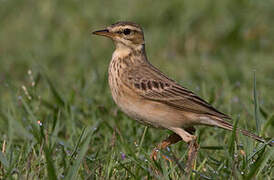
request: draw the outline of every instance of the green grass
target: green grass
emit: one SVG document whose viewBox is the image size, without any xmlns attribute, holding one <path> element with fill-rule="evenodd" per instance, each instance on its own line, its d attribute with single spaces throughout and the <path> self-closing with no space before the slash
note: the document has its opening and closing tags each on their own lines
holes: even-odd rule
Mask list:
<svg viewBox="0 0 274 180">
<path fill-rule="evenodd" d="M 153 147 L 172 132 L 144 127 L 122 113 L 113 102 L 107 85 L 107 69 L 113 48 L 112 42 L 103 38 L 92 36 L 90 32 L 120 20 L 136 21 L 144 27 L 148 57 L 152 63 L 177 81 L 208 101 L 222 111 L 232 116 L 235 126 L 250 130 L 264 137 L 274 137 L 274 46 L 273 1 L 236 0 L 190 1 L 185 0 L 132 2 L 123 0 L 111 1 L 82 1 L 70 0 L 64 1 L 42 0 L 38 1 L 2 0 L 0 4 L 0 145 L 0 179 L 176 179 L 187 176 L 184 171 L 188 146 L 181 142 L 159 153 L 170 158 L 171 162 L 159 157 L 158 161 L 151 161 L 149 157 Z M 199 127 L 197 133 L 200 149 L 191 179 L 274 179 L 274 149 L 258 143 L 246 137 L 217 128 Z"/>
</svg>

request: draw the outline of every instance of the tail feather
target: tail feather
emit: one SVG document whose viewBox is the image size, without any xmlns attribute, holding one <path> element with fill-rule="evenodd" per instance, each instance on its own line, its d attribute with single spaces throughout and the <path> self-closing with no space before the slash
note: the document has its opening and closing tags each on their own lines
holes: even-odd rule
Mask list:
<svg viewBox="0 0 274 180">
<path fill-rule="evenodd" d="M 251 138 L 263 143 L 268 143 L 266 142 L 268 141 L 263 138 L 246 130 L 245 130 L 238 128 L 237 127 L 237 131 L 242 133 L 244 135 Z M 214 121 L 218 123 L 216 124 L 215 125 L 224 129 L 232 131 L 233 129 L 233 125 L 228 122 L 221 119 L 217 119 L 217 121 Z M 269 143 L 270 146 L 274 146 L 274 141 L 273 141 Z"/>
</svg>

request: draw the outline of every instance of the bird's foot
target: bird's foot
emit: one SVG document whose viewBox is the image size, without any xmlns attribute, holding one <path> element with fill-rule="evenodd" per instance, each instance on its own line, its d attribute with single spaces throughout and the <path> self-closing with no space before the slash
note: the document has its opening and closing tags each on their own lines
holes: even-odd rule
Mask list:
<svg viewBox="0 0 274 180">
<path fill-rule="evenodd" d="M 186 172 L 190 173 L 191 171 L 194 167 L 194 163 L 196 159 L 198 152 L 199 146 L 196 139 L 196 136 L 194 140 L 193 138 L 193 140 L 189 142 L 189 146 L 188 157 L 186 167 Z"/>
<path fill-rule="evenodd" d="M 181 140 L 182 138 L 178 135 L 174 133 L 175 134 L 170 135 L 168 138 L 163 141 L 155 148 L 153 150 L 150 157 L 153 160 L 157 160 L 157 154 L 159 151 L 159 150 L 167 148 L 169 145 L 174 144 Z M 164 156 L 163 157 L 164 159 L 169 160 L 171 160 L 168 157 Z"/>
</svg>

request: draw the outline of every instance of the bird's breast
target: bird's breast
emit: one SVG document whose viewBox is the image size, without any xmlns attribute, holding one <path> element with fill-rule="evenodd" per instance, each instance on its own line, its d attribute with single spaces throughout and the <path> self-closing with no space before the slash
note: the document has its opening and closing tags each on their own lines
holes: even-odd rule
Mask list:
<svg viewBox="0 0 274 180">
<path fill-rule="evenodd" d="M 119 66 L 119 61 L 112 60 L 109 67 L 109 74 L 108 78 L 109 82 L 109 85 L 113 99 L 120 109 L 126 114 L 130 117 L 146 125 L 150 125 L 157 128 L 165 128 L 183 126 L 182 121 L 183 116 L 175 116 L 176 114 L 173 109 L 166 107 L 166 105 L 156 102 L 152 102 L 145 99 L 137 93 L 130 87 L 124 84 L 121 77 L 123 73 L 123 66 Z"/>
<path fill-rule="evenodd" d="M 119 88 L 121 85 L 118 74 L 120 73 L 118 69 L 118 65 L 116 61 L 112 60 L 109 66 L 108 75 L 108 79 L 109 85 L 111 92 L 113 98 L 117 105 L 118 100 L 120 95 Z"/>
<path fill-rule="evenodd" d="M 122 77 L 124 69 L 127 65 L 123 64 L 120 59 L 116 57 L 117 58 L 114 57 L 111 61 L 109 66 L 108 75 L 109 86 L 113 99 L 120 109 L 125 113 L 132 118 L 141 122 L 141 123 L 148 124 L 142 114 L 138 111 L 135 110 L 137 109 L 142 110 L 141 106 L 142 102 L 140 102 L 141 97 L 136 94 L 133 90 L 122 82 Z"/>
<path fill-rule="evenodd" d="M 165 128 L 169 129 L 173 127 L 183 127 L 188 126 L 192 123 L 188 120 L 192 118 L 185 117 L 186 113 L 181 114 L 180 110 L 174 109 L 163 103 L 150 100 L 145 98 L 132 86 L 130 86 L 123 81 L 123 79 L 127 79 L 127 77 L 121 77 L 127 75 L 128 68 L 132 68 L 129 61 L 125 62 L 125 59 L 120 57 L 114 56 L 111 61 L 109 66 L 108 73 L 108 77 L 109 85 L 111 92 L 113 98 L 115 102 L 122 111 L 130 117 L 144 124 L 148 124 L 157 128 Z"/>
<path fill-rule="evenodd" d="M 111 92 L 113 98 L 116 104 L 119 106 L 120 102 L 128 96 L 128 92 L 126 92 L 124 85 L 122 81 L 122 76 L 125 69 L 127 65 L 124 63 L 122 58 L 120 57 L 113 57 L 110 63 L 108 71 L 108 77 L 109 85 Z"/>
</svg>

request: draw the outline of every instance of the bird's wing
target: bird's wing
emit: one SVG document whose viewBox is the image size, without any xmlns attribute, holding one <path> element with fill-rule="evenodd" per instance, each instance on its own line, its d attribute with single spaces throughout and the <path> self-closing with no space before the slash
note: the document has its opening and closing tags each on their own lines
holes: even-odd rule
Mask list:
<svg viewBox="0 0 274 180">
<path fill-rule="evenodd" d="M 138 94 L 142 97 L 150 100 L 160 102 L 178 109 L 191 112 L 216 116 L 222 118 L 230 119 L 230 117 L 220 112 L 204 100 L 199 97 L 192 92 L 181 86 L 172 80 L 167 77 L 156 68 L 152 66 L 153 67 L 146 65 L 142 65 L 135 68 L 131 68 L 130 70 L 126 71 L 127 75 L 122 76 L 126 85 L 136 88 L 130 88 L 135 89 Z"/>
</svg>

